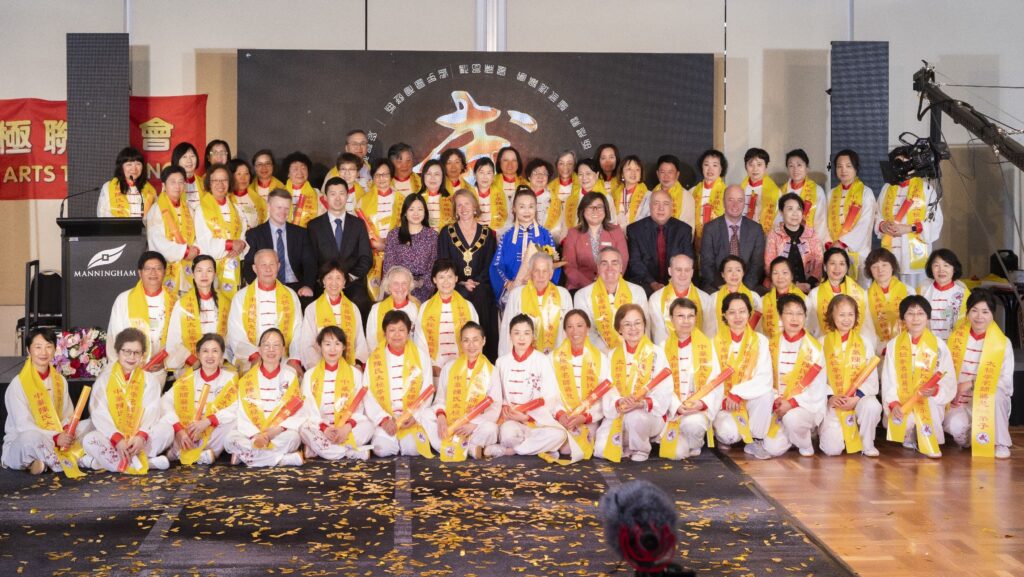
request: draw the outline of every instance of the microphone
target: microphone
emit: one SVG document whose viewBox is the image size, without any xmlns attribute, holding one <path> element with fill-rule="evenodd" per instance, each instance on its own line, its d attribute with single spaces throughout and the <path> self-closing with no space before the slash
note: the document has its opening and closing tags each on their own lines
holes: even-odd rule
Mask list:
<svg viewBox="0 0 1024 577">
<path fill-rule="evenodd" d="M 635 575 L 695 575 L 671 563 L 676 551 L 678 514 L 672 500 L 659 488 L 646 480 L 637 480 L 622 485 L 602 496 L 599 506 L 599 512 L 603 522 L 605 542 L 636 570 Z"/>
<path fill-rule="evenodd" d="M 73 198 L 97 191 L 101 189 L 101 186 L 98 186 L 85 190 L 69 194 L 62 200 L 58 213 L 60 217 L 66 217 L 65 212 L 65 207 L 67 200 Z"/>
</svg>

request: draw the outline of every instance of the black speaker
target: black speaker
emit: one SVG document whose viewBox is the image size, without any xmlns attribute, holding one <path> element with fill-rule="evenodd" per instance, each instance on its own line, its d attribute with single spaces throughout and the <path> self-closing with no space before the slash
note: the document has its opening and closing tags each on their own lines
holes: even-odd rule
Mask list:
<svg viewBox="0 0 1024 577">
<path fill-rule="evenodd" d="M 837 41 L 831 43 L 831 152 L 833 156 L 842 149 L 850 148 L 856 151 L 861 159 L 858 173 L 859 178 L 878 195 L 884 183 L 879 162 L 888 159 L 889 103 L 889 42 L 877 42 Z"/>
<path fill-rule="evenodd" d="M 113 177 L 117 153 L 129 144 L 129 118 L 130 70 L 128 33 L 68 33 L 66 43 L 67 48 L 68 176 L 68 217 L 95 217 L 98 191 L 77 196 L 72 195 L 101 185 Z"/>
</svg>

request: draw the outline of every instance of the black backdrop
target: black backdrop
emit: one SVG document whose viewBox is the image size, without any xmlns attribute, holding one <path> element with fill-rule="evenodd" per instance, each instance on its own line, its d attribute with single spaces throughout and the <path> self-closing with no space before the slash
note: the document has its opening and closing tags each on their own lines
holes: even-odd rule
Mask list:
<svg viewBox="0 0 1024 577">
<path fill-rule="evenodd" d="M 356 127 L 369 132 L 371 158 L 385 155 L 389 146 L 402 140 L 415 148 L 417 166 L 450 137 L 458 135 L 448 146 L 461 146 L 464 151 L 495 152 L 507 141 L 520 150 L 525 162 L 538 155 L 552 162 L 559 151 L 569 149 L 589 158 L 600 143 L 613 142 L 619 146 L 621 156 L 637 154 L 648 168 L 647 181 L 654 181 L 653 163 L 660 154 L 676 154 L 689 169 L 684 168 L 683 182 L 693 182 L 693 165 L 701 152 L 712 145 L 714 57 L 710 54 L 629 54 L 238 50 L 238 152 L 245 159 L 259 148 L 271 148 L 279 160 L 293 150 L 304 151 L 316 164 L 311 179 L 317 184 L 343 147 L 345 133 Z"/>
</svg>

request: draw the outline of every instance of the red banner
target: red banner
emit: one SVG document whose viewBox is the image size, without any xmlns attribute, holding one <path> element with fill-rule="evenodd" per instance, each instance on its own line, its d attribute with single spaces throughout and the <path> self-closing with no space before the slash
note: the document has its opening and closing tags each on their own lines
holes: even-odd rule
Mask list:
<svg viewBox="0 0 1024 577">
<path fill-rule="evenodd" d="M 20 99 L 0 100 L 0 200 L 62 199 L 67 195 L 67 115 L 66 102 L 26 98 Z M 158 179 L 160 170 L 170 162 L 171 152 L 177 143 L 185 141 L 193 143 L 201 155 L 206 142 L 206 94 L 168 97 L 130 97 L 130 145 L 142 151 L 152 179 Z M 111 177 L 114 169 L 111 158 Z"/>
</svg>

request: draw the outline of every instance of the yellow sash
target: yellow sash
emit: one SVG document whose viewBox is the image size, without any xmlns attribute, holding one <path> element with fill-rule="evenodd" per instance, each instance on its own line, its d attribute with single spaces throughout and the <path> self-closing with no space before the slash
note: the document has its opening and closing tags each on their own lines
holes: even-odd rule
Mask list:
<svg viewBox="0 0 1024 577">
<path fill-rule="evenodd" d="M 673 217 L 679 218 L 681 214 L 683 199 L 686 191 L 678 181 L 671 186 L 667 191 L 673 202 Z M 652 194 L 664 189 L 660 183 L 652 190 Z"/>
<path fill-rule="evenodd" d="M 805 211 L 804 216 L 804 223 L 814 228 L 816 212 L 818 208 L 817 203 L 817 184 L 807 176 L 804 180 L 803 186 L 800 190 L 799 193 Z M 788 192 L 792 184 L 791 180 L 787 183 L 786 190 Z"/>
<path fill-rule="evenodd" d="M 645 183 L 641 182 L 636 185 L 629 199 L 628 207 L 626 203 L 626 190 L 624 186 L 617 187 L 613 193 L 614 194 L 616 211 L 619 215 L 625 213 L 627 217 L 626 224 L 631 224 L 637 220 L 637 214 L 642 204 L 649 194 L 649 191 Z"/>
<path fill-rule="evenodd" d="M 439 192 L 437 196 L 438 210 L 436 225 L 430 227 L 439 232 L 455 221 L 453 207 L 452 196 L 444 196 Z M 432 209 L 428 201 L 434 198 L 429 192 L 425 192 L 420 196 L 424 199 L 424 203 L 427 204 L 428 212 Z M 428 214 L 425 224 L 429 224 L 433 218 Z"/>
<path fill-rule="evenodd" d="M 627 397 L 633 395 L 635 391 L 647 385 L 653 375 L 653 370 L 656 357 L 654 345 L 645 335 L 638 344 L 633 355 L 635 362 L 632 371 L 626 359 L 625 343 L 618 344 L 612 354 L 611 361 L 611 369 L 613 382 L 621 397 Z M 623 440 L 622 436 L 624 416 L 620 413 L 613 417 L 611 428 L 603 453 L 604 457 L 608 460 L 617 463 L 621 461 L 623 450 Z"/>
<path fill-rule="evenodd" d="M 908 288 L 895 276 L 891 279 L 887 293 L 875 281 L 871 284 L 867 292 L 873 316 L 872 320 L 876 332 L 881 342 L 886 343 L 902 331 L 902 322 L 899 316 L 899 303 L 908 296 Z"/>
<path fill-rule="evenodd" d="M 254 190 L 252 184 L 246 191 L 245 197 L 249 199 L 256 211 L 258 224 L 262 224 L 268 220 L 268 208 L 265 200 Z M 235 194 L 231 194 L 228 196 L 239 212 L 242 203 L 241 198 Z"/>
<path fill-rule="evenodd" d="M 355 305 L 345 297 L 344 293 L 340 294 L 339 314 L 335 314 L 328 295 L 324 292 L 315 302 L 315 313 L 317 333 L 325 327 L 330 326 L 337 326 L 341 328 L 346 337 L 347 345 L 344 352 L 344 357 L 348 364 L 355 364 L 357 330 L 355 310 Z"/>
<path fill-rule="evenodd" d="M 715 348 L 722 371 L 727 367 L 733 368 L 733 373 L 724 383 L 723 395 L 729 396 L 732 386 L 751 378 L 756 368 L 760 344 L 757 336 L 748 324 L 745 328 L 738 350 L 735 354 L 730 354 L 731 344 L 731 330 L 726 326 L 721 326 L 714 340 Z M 749 425 L 749 417 L 745 401 L 743 401 L 739 410 L 732 413 L 739 432 L 745 443 L 753 442 L 752 434 Z"/>
<path fill-rule="evenodd" d="M 165 194 L 160 194 L 156 201 L 163 220 L 165 237 L 177 243 L 191 246 L 195 245 L 195 230 L 192 214 L 188 209 L 187 203 L 181 200 L 176 207 Z M 186 288 L 191 282 L 191 260 L 168 262 L 165 275 L 165 286 L 173 292 L 177 293 Z"/>
<path fill-rule="evenodd" d="M 774 220 L 778 210 L 778 200 L 780 197 L 780 191 L 776 183 L 767 175 L 764 175 L 759 199 L 757 194 L 751 197 L 752 202 L 744 210 L 744 216 L 760 223 L 766 235 L 769 234 L 774 224 Z M 756 204 L 760 199 L 761 208 L 759 216 L 752 211 L 756 209 Z M 741 185 L 745 191 L 749 183 L 749 177 L 745 177 Z"/>
<path fill-rule="evenodd" d="M 781 333 L 781 321 L 777 306 L 777 301 L 778 295 L 776 289 L 772 288 L 763 298 L 762 303 L 762 333 L 771 340 Z M 795 285 L 791 285 L 788 294 L 794 294 L 798 296 L 806 302 L 807 296 Z"/>
<path fill-rule="evenodd" d="M 827 309 L 832 300 L 836 295 L 832 289 L 831 282 L 827 279 L 817 287 L 816 304 L 816 312 L 818 325 L 823 333 L 824 331 Z M 840 294 L 844 294 L 853 298 L 856 302 L 858 311 L 866 311 L 866 292 L 854 280 L 845 276 L 840 286 Z M 863 325 L 865 314 L 858 314 L 854 330 L 859 330 Z"/>
<path fill-rule="evenodd" d="M 912 340 L 908 332 L 902 332 L 896 337 L 895 350 L 886 352 L 894 355 L 898 389 L 898 397 L 901 405 L 907 402 L 935 373 L 938 362 L 938 348 L 937 339 L 931 331 L 926 329 L 922 335 L 918 344 L 918 355 L 913 355 Z M 925 454 L 936 455 L 940 454 L 930 407 L 930 401 L 926 399 L 916 404 L 912 408 L 916 421 L 916 428 L 919 451 Z M 902 442 L 905 438 L 907 414 L 899 422 L 890 414 L 886 438 L 891 441 Z"/>
<path fill-rule="evenodd" d="M 874 351 L 867 351 L 864 341 L 859 331 L 851 330 L 848 334 L 847 343 L 844 351 L 842 336 L 838 331 L 830 331 L 825 334 L 824 343 L 824 351 L 828 380 L 833 395 L 845 395 L 856 376 L 861 372 L 873 355 Z M 856 420 L 855 411 L 835 411 L 842 430 L 847 453 L 852 454 L 860 452 L 863 448 Z"/>
<path fill-rule="evenodd" d="M 197 354 L 196 345 L 203 335 L 198 296 L 194 288 L 181 297 L 180 304 L 183 312 L 180 316 L 180 323 L 182 342 L 185 348 L 192 354 Z M 222 335 L 226 334 L 227 320 L 230 307 L 230 297 L 223 293 L 218 296 L 217 321 L 216 333 Z"/>
<path fill-rule="evenodd" d="M 814 337 L 806 332 L 803 338 L 795 360 L 793 369 L 780 380 L 778 367 L 780 352 L 781 331 L 774 339 L 769 342 L 773 364 L 773 378 L 776 390 L 782 400 L 786 401 L 803 392 L 803 379 L 814 365 L 813 361 L 814 351 L 821 351 L 821 346 Z M 782 420 L 773 414 L 768 433 L 769 438 L 775 438 L 782 427 Z"/>
<path fill-rule="evenodd" d="M 267 198 L 259 193 L 259 184 L 258 179 L 254 177 L 248 188 L 249 193 L 265 201 Z M 285 185 L 273 175 L 267 188 L 268 192 L 278 188 L 284 189 Z"/>
<path fill-rule="evenodd" d="M 680 401 L 684 401 L 708 381 L 712 368 L 712 347 L 711 340 L 698 328 L 693 331 L 690 337 L 691 357 L 692 365 L 696 368 L 685 390 L 683 390 L 679 364 L 679 341 L 673 330 L 664 344 L 664 351 L 673 377 L 675 394 Z M 662 432 L 659 453 L 662 458 L 676 459 L 680 457 L 678 448 L 679 440 L 682 434 L 680 426 L 681 418 L 670 418 Z M 708 435 L 709 448 L 714 446 L 713 435 Z"/>
<path fill-rule="evenodd" d="M 555 348 L 562 313 L 560 292 L 556 286 L 549 282 L 545 290 L 542 298 L 538 298 L 536 288 L 532 282 L 528 282 L 521 291 L 521 312 L 530 317 L 535 327 L 535 347 L 542 352 L 548 352 Z"/>
<path fill-rule="evenodd" d="M 855 206 L 860 210 L 862 206 L 864 184 L 860 179 L 856 179 L 847 192 L 845 200 L 842 199 L 842 185 L 835 187 L 831 192 L 828 204 L 828 228 L 830 237 L 834 240 L 839 240 L 851 231 L 857 221 L 847 221 L 849 215 Z M 858 220 L 866 215 L 858 214 Z"/>
<path fill-rule="evenodd" d="M 465 355 L 460 354 L 454 361 L 449 371 L 446 384 L 445 411 L 448 423 L 451 424 L 464 416 L 487 396 L 493 365 L 482 355 L 478 356 L 472 369 L 468 369 L 468 360 Z M 440 461 L 445 462 L 460 462 L 466 459 L 467 440 L 457 438 L 451 430 L 450 437 L 441 441 Z"/>
<path fill-rule="evenodd" d="M 710 190 L 709 198 L 708 221 L 721 216 L 724 214 L 724 208 L 723 197 L 726 186 L 722 178 L 717 178 Z M 690 190 L 694 199 L 695 213 L 695 238 L 698 239 L 702 238 L 703 228 L 705 224 L 705 210 L 703 202 L 702 204 L 704 182 L 702 181 Z"/>
<path fill-rule="evenodd" d="M 718 319 L 718 333 L 720 334 L 724 331 L 728 333 L 728 328 L 724 321 L 720 312 L 726 295 L 731 294 L 726 285 L 722 285 L 716 293 L 715 312 Z M 757 311 L 751 291 L 745 285 L 741 283 L 736 292 L 747 295 L 752 308 L 751 317 Z M 760 325 L 764 326 L 763 318 Z M 764 308 L 762 303 L 762 310 Z"/>
<path fill-rule="evenodd" d="M 399 226 L 401 207 L 404 197 L 392 190 L 390 194 L 395 195 L 391 212 L 382 214 L 378 209 L 379 192 L 376 185 L 372 184 L 366 194 L 362 195 L 358 205 L 359 216 L 363 219 L 368 229 L 369 236 L 372 241 L 378 240 L 383 241 L 391 230 Z M 371 269 L 367 274 L 368 289 L 372 299 L 378 298 L 382 276 L 383 252 L 373 249 L 373 263 Z"/>
<path fill-rule="evenodd" d="M 268 412 L 264 412 L 259 405 L 259 401 L 262 399 L 259 382 L 259 375 L 262 367 L 256 364 L 240 380 L 238 386 L 238 397 L 241 407 L 247 416 L 260 432 L 264 431 L 268 424 L 272 422 L 277 414 L 294 398 L 301 396 L 301 388 L 297 377 L 294 373 L 287 389 L 272 410 Z M 270 444 L 265 448 L 269 449 L 274 446 Z M 282 367 L 277 368 L 281 370 L 286 370 Z"/>
<path fill-rule="evenodd" d="M 441 318 L 443 303 L 439 292 L 434 294 L 424 305 L 423 318 L 423 326 L 419 329 L 424 331 L 424 336 L 428 346 L 428 352 L 432 360 L 438 360 L 440 352 L 439 347 Z M 452 312 L 452 320 L 456 343 L 459 353 L 462 352 L 460 340 L 457 335 L 465 323 L 472 320 L 472 316 L 469 302 L 457 292 L 453 292 L 450 301 Z"/>
<path fill-rule="evenodd" d="M 293 338 L 292 331 L 296 312 L 289 290 L 281 282 L 275 282 L 275 288 L 277 315 L 277 322 L 275 326 L 282 332 L 285 341 L 284 346 L 287 351 Z M 256 333 L 258 325 L 258 309 L 256 301 L 256 293 L 257 283 L 246 286 L 243 302 L 242 321 L 249 342 L 255 344 L 259 342 L 260 335 Z"/>
<path fill-rule="evenodd" d="M 565 411 L 570 412 L 576 409 L 581 403 L 599 384 L 598 380 L 601 373 L 601 354 L 588 339 L 585 341 L 582 356 L 581 380 L 578 386 L 574 375 L 572 346 L 569 339 L 565 339 L 557 348 L 554 355 L 554 367 L 561 398 Z M 570 433 L 582 450 L 585 459 L 590 459 L 593 454 L 594 448 L 589 438 L 589 427 L 585 424 L 581 424 L 577 430 Z"/>
<path fill-rule="evenodd" d="M 614 348 L 620 345 L 620 338 L 614 327 L 614 317 L 618 309 L 624 305 L 632 302 L 632 294 L 625 280 L 620 278 L 615 292 L 614 307 L 609 301 L 608 293 L 603 280 L 599 279 L 594 283 L 591 295 L 591 304 L 594 317 L 593 321 L 601 337 L 609 348 Z"/>
<path fill-rule="evenodd" d="M 986 329 L 981 356 L 973 388 L 971 415 L 971 438 L 972 457 L 994 458 L 996 433 L 995 426 L 995 403 L 997 388 L 1005 355 L 1006 337 L 995 322 L 991 322 Z M 961 322 L 952 332 L 947 342 L 951 353 L 958 380 L 969 339 L 970 322 Z"/>
<path fill-rule="evenodd" d="M 130 210 L 130 206 L 126 194 L 122 194 L 119 181 L 114 177 L 109 183 L 109 195 L 112 217 L 125 218 L 131 217 Z M 143 205 L 141 217 L 145 216 L 149 209 L 156 200 L 157 194 L 154 188 L 149 182 L 145 182 L 141 188 L 139 189 L 143 199 Z"/>
<path fill-rule="evenodd" d="M 165 346 L 167 333 L 169 325 L 169 319 L 176 298 L 166 288 L 162 288 L 161 294 L 164 301 L 165 318 L 161 332 L 160 341 L 156 343 L 149 343 L 151 322 L 146 295 L 140 280 L 134 288 L 129 291 L 128 298 L 128 307 L 129 325 L 143 332 L 147 337 L 147 345 L 143 357 L 146 361 L 155 353 Z"/>
<path fill-rule="evenodd" d="M 685 293 L 681 295 L 676 292 L 673 286 L 670 284 L 662 290 L 660 302 L 662 315 L 668 336 L 666 342 L 675 341 L 675 329 L 671 319 L 670 308 L 672 302 L 678 298 L 687 298 L 696 305 L 696 329 L 703 329 L 703 315 L 702 304 L 699 292 L 693 284 L 690 285 Z"/>
<path fill-rule="evenodd" d="M 174 383 L 173 388 L 174 409 L 179 423 L 187 428 L 196 418 L 197 402 L 194 389 L 196 374 L 192 368 L 188 368 L 183 376 Z M 238 397 L 238 376 L 233 373 L 231 377 L 216 396 L 213 402 L 208 402 L 204 407 L 204 418 L 209 417 L 233 404 Z M 209 442 L 212 429 L 208 428 L 203 432 L 201 442 L 191 450 L 182 450 L 179 459 L 183 465 L 192 465 L 197 461 L 203 449 Z"/>
<path fill-rule="evenodd" d="M 566 231 L 577 226 L 578 222 L 578 210 L 579 204 L 582 199 L 582 188 L 579 182 L 578 176 L 574 173 L 572 177 L 572 187 L 570 193 L 565 199 L 560 209 L 562 213 L 564 225 Z M 555 178 L 548 186 L 553 198 L 557 198 L 560 185 L 559 179 Z"/>
<path fill-rule="evenodd" d="M 924 183 L 921 178 L 913 177 L 909 182 L 906 200 L 910 202 L 910 208 L 903 217 L 899 220 L 901 224 L 912 224 L 925 221 L 928 202 L 924 194 Z M 924 270 L 928 255 L 927 243 L 922 239 L 920 233 L 910 232 L 904 236 L 910 250 L 911 259 L 909 270 Z M 900 188 L 898 185 L 887 185 L 883 194 L 882 205 L 882 216 L 885 221 L 896 221 L 900 207 L 895 206 L 896 202 L 896 196 Z M 893 244 L 893 237 L 889 235 L 882 235 L 882 246 L 891 251 Z"/>
<path fill-rule="evenodd" d="M 480 221 L 480 223 L 489 226 L 496 231 L 503 228 L 508 218 L 508 210 L 507 201 L 500 182 L 495 180 L 491 185 L 488 197 L 490 205 L 490 219 L 488 222 Z M 479 203 L 481 198 L 479 189 L 473 186 L 472 191 Z"/>
<path fill-rule="evenodd" d="M 139 431 L 145 408 L 143 402 L 145 387 L 145 374 L 141 365 L 134 370 L 126 383 L 124 376 L 124 371 L 119 362 L 115 362 L 111 369 L 110 377 L 107 388 L 108 411 L 117 430 L 123 436 L 126 441 L 130 441 Z M 136 468 L 129 466 L 125 473 L 135 475 L 140 475 L 148 473 L 148 459 L 144 451 L 137 456 L 141 466 Z"/>
<path fill-rule="evenodd" d="M 230 223 L 225 220 L 219 204 L 212 194 L 206 194 L 201 197 L 200 208 L 202 216 L 214 238 L 226 240 L 236 240 L 242 237 L 242 217 L 234 203 L 225 201 L 230 214 Z M 240 259 L 236 257 L 225 257 L 217 260 L 217 267 L 218 285 L 221 291 L 231 296 L 238 290 L 240 282 Z"/>
<path fill-rule="evenodd" d="M 397 180 L 397 177 L 392 176 L 391 186 L 396 192 L 400 192 L 403 196 L 407 196 L 410 194 L 419 194 L 423 186 L 421 176 L 415 172 L 411 172 L 408 178 L 404 181 Z M 396 186 L 399 182 L 408 182 L 409 184 L 408 188 L 409 192 L 407 193 Z M 424 191 L 423 196 L 425 197 L 427 193 Z M 405 189 L 404 185 L 400 188 Z"/>
<path fill-rule="evenodd" d="M 19 374 L 19 379 L 36 426 L 57 435 L 63 431 L 61 421 L 66 383 L 62 375 L 51 365 L 49 371 L 52 384 L 52 394 L 46 390 L 44 382 L 29 359 L 27 360 Z M 62 469 L 68 478 L 78 478 L 84 476 L 78 467 L 77 462 L 85 453 L 79 441 L 73 439 L 71 445 L 66 449 L 54 448 Z"/>
<path fill-rule="evenodd" d="M 353 368 L 346 362 L 340 361 L 338 365 L 333 396 L 334 418 L 332 425 L 337 428 L 342 427 L 345 423 L 341 421 L 342 414 L 345 410 L 350 399 L 354 396 L 356 389 Z M 316 405 L 312 409 L 318 418 L 316 424 L 320 424 L 320 413 L 323 402 L 324 383 L 326 370 L 326 363 L 322 358 L 312 370 L 311 379 L 311 392 Z M 354 449 L 357 444 L 351 431 L 343 443 Z"/>
<path fill-rule="evenodd" d="M 370 379 L 370 391 L 381 407 L 397 422 L 397 418 L 393 410 L 387 353 L 387 345 L 383 342 L 371 353 L 367 363 L 367 373 Z M 406 344 L 403 356 L 402 380 L 405 387 L 402 405 L 406 410 L 413 405 L 421 392 L 424 374 L 416 348 L 411 342 Z M 422 425 L 414 421 L 414 425 L 398 431 L 397 435 L 400 440 L 410 434 L 415 435 L 417 449 L 421 456 L 432 459 L 433 455 Z"/>
<path fill-rule="evenodd" d="M 317 192 L 307 180 L 303 185 L 300 191 L 298 201 L 293 201 L 288 222 L 299 226 L 305 228 L 310 220 L 318 215 L 319 210 L 318 205 L 319 201 Z M 290 178 L 284 187 L 294 198 L 295 193 Z"/>
</svg>

